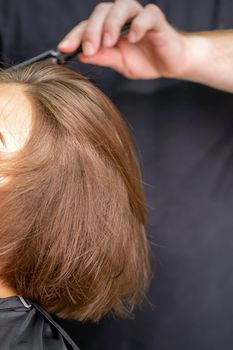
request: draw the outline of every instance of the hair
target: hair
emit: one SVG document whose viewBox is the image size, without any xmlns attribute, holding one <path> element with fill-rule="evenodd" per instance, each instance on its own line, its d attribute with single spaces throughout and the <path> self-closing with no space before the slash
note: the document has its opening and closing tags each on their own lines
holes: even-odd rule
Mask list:
<svg viewBox="0 0 233 350">
<path fill-rule="evenodd" d="M 0 84 L 16 84 L 29 99 L 33 107 L 31 131 L 25 145 L 15 153 L 8 156 L 0 154 L 0 176 L 6 179 L 0 187 L 0 277 L 20 295 L 41 304 L 46 310 L 64 318 L 96 321 L 109 312 L 119 316 L 128 316 L 143 299 L 150 277 L 148 250 L 148 244 L 145 234 L 145 206 L 138 163 L 126 125 L 116 109 L 106 96 L 87 79 L 76 72 L 61 66 L 42 63 L 37 63 L 28 67 L 0 72 Z"/>
</svg>

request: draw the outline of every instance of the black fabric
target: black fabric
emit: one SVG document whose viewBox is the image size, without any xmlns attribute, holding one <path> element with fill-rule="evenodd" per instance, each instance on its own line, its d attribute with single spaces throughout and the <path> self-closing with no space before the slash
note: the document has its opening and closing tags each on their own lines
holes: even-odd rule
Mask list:
<svg viewBox="0 0 233 350">
<path fill-rule="evenodd" d="M 78 350 L 78 348 L 64 331 L 40 306 L 35 303 L 27 301 L 25 307 L 25 300 L 22 302 L 18 296 L 0 299 L 0 348 L 3 350 Z"/>
<path fill-rule="evenodd" d="M 233 178 L 232 174 L 233 134 L 233 100 L 232 95 L 195 84 L 173 80 L 131 81 L 108 69 L 88 66 L 75 62 L 72 67 L 80 70 L 91 78 L 113 99 L 125 116 L 135 140 L 142 164 L 148 210 L 148 235 L 151 242 L 151 249 L 157 261 L 156 273 L 149 292 L 149 300 L 152 305 L 147 305 L 135 315 L 135 320 L 116 320 L 106 318 L 97 325 L 89 323 L 85 324 L 68 321 L 59 321 L 77 342 L 82 350 L 214 350 L 231 350 L 233 342 L 233 310 L 232 306 L 233 284 L 232 276 L 233 226 Z M 1 60 L 8 62 L 20 62 L 56 45 L 66 32 L 81 20 L 87 17 L 93 8 L 100 1 L 54 0 L 0 0 L 0 16 Z M 157 4 L 162 8 L 173 25 L 180 29 L 188 31 L 221 28 L 231 28 L 233 24 L 233 2 L 229 0 L 158 0 Z"/>
</svg>

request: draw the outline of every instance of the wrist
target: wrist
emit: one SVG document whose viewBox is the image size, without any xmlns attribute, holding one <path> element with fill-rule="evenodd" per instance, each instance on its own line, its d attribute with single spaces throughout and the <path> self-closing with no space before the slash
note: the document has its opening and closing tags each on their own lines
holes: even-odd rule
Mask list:
<svg viewBox="0 0 233 350">
<path fill-rule="evenodd" d="M 213 59 L 213 49 L 210 41 L 208 37 L 202 33 L 184 33 L 185 45 L 185 51 L 183 63 L 183 69 L 179 72 L 181 73 L 175 77 L 177 78 L 197 82 L 201 82 L 204 77 L 205 73 L 208 69 Z"/>
</svg>

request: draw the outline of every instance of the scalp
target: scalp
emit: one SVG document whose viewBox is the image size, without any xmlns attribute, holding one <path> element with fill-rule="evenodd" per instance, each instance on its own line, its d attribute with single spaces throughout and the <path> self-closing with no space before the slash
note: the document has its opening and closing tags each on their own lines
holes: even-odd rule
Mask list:
<svg viewBox="0 0 233 350">
<path fill-rule="evenodd" d="M 10 153 L 15 152 L 21 149 L 25 143 L 29 135 L 31 123 L 32 110 L 32 106 L 31 102 L 25 93 L 23 85 L 18 84 L 14 83 L 2 83 L 0 86 L 0 153 Z"/>
</svg>

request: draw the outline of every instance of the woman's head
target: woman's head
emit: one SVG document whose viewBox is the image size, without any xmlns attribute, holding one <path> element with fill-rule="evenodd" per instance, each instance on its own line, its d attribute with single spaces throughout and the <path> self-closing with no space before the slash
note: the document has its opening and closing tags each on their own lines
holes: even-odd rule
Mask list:
<svg viewBox="0 0 233 350">
<path fill-rule="evenodd" d="M 17 293 L 27 298 L 37 301 L 49 311 L 63 317 L 97 320 L 106 313 L 112 311 L 119 315 L 124 315 L 140 301 L 149 278 L 148 248 L 144 230 L 145 220 L 143 195 L 137 163 L 127 129 L 118 112 L 107 98 L 86 79 L 77 73 L 59 66 L 40 63 L 13 71 L 0 72 L 0 139 L 6 144 L 0 147 L 0 225 L 0 278 L 4 279 Z"/>
</svg>

